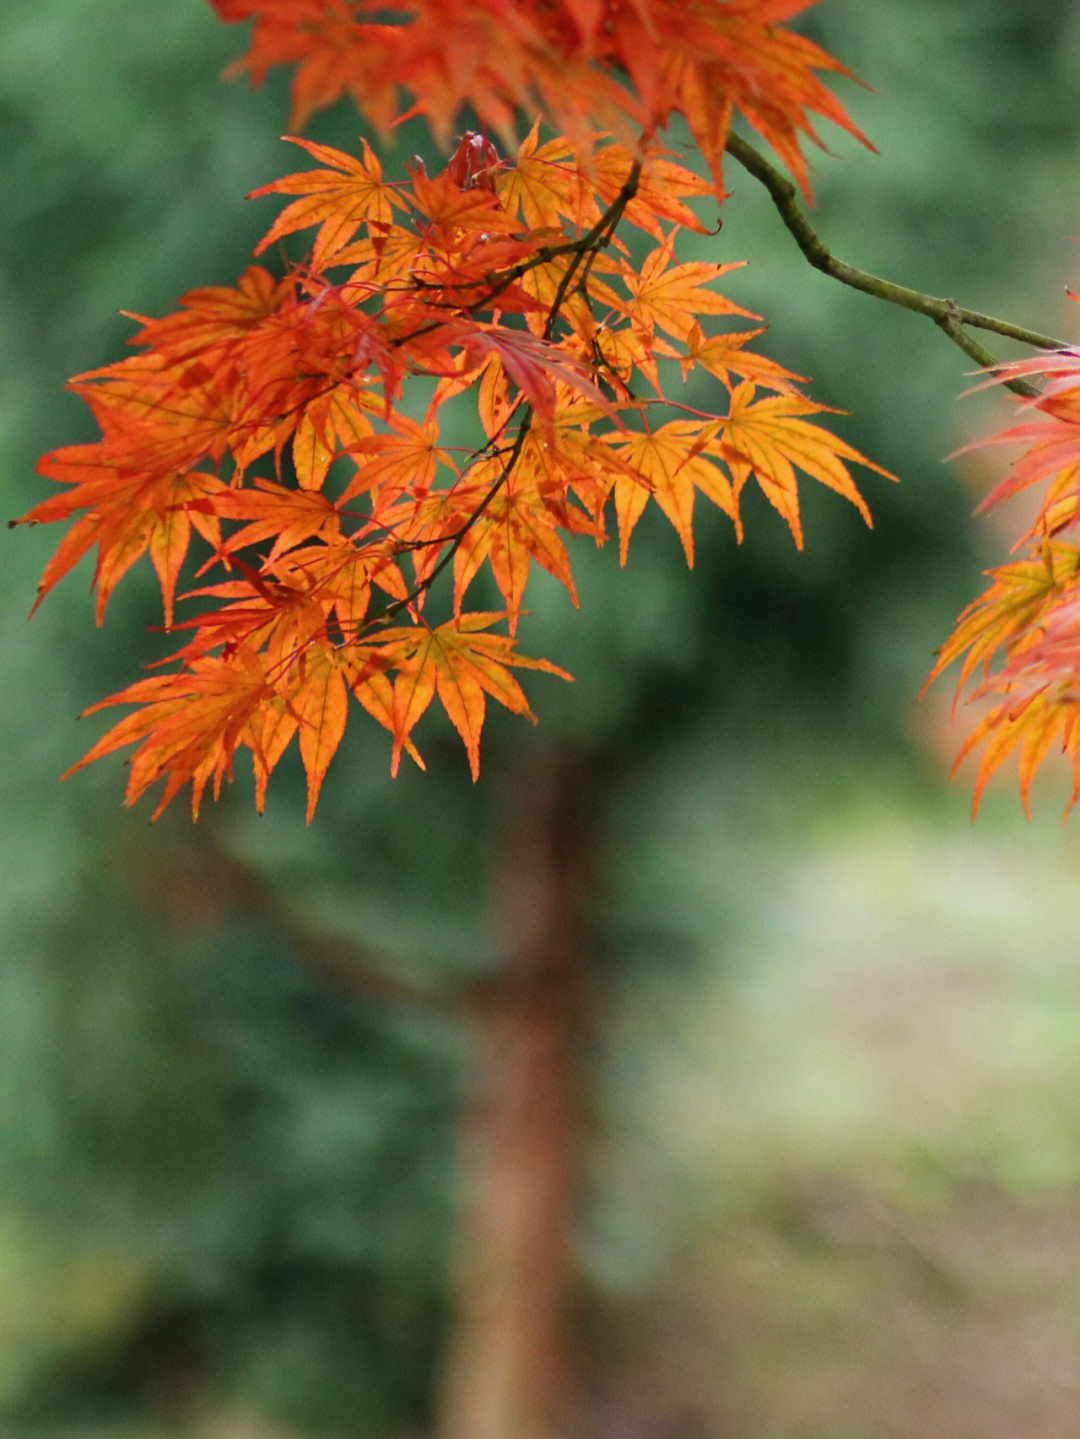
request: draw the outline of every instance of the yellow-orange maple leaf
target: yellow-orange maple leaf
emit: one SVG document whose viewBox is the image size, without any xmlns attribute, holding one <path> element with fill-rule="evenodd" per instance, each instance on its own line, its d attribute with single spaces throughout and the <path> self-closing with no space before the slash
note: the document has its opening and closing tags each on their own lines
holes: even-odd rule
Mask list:
<svg viewBox="0 0 1080 1439">
<path fill-rule="evenodd" d="M 868 525 L 873 525 L 870 513 L 851 476 L 847 463 L 857 463 L 891 479 L 895 478 L 839 438 L 803 417 L 831 411 L 827 407 L 793 394 L 779 394 L 755 400 L 755 386 L 747 380 L 732 392 L 729 412 L 712 447 L 728 461 L 737 495 L 752 474 L 762 491 L 786 521 L 800 550 L 804 543 L 799 507 L 796 468 L 853 502 Z"/>
<path fill-rule="evenodd" d="M 510 667 L 535 669 L 570 679 L 567 673 L 546 660 L 530 659 L 515 652 L 512 638 L 490 632 L 490 626 L 505 617 L 501 614 L 480 612 L 459 616 L 435 628 L 403 627 L 384 631 L 372 652 L 357 651 L 352 658 L 352 687 L 358 698 L 394 735 L 392 770 L 396 775 L 403 747 L 408 749 L 411 733 L 436 693 L 466 747 L 474 780 L 479 774 L 479 743 L 485 715 L 485 694 L 489 694 L 514 713 L 534 719 L 523 692 L 510 671 Z M 369 701 L 369 690 L 390 668 L 397 672 L 388 703 L 385 689 L 376 684 L 374 704 Z"/>
</svg>

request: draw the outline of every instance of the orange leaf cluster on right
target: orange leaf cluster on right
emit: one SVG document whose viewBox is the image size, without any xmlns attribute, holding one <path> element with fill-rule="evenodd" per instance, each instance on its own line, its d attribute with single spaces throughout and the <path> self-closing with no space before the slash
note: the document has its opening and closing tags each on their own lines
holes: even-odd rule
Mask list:
<svg viewBox="0 0 1080 1439">
<path fill-rule="evenodd" d="M 1080 520 L 1080 350 L 1064 349 L 1002 366 L 988 384 L 1035 376 L 1045 382 L 1036 398 L 1020 402 L 1035 415 L 983 443 L 1026 446 L 1002 484 L 979 506 L 982 510 L 1038 485 L 1043 487 L 1035 519 L 1014 548 L 1025 550 L 1024 557 L 987 572 L 992 584 L 959 616 L 955 630 L 939 653 L 927 686 L 949 665 L 963 656 L 956 699 L 979 670 L 983 673 L 970 698 L 990 700 L 990 707 L 964 743 L 953 770 L 973 751 L 981 750 L 975 781 L 973 810 L 976 814 L 987 781 L 1011 753 L 1018 754 L 1021 795 L 1029 815 L 1031 781 L 1056 744 L 1072 762 L 1073 783 L 1069 809 L 1080 796 L 1080 552 L 1074 536 Z"/>
</svg>

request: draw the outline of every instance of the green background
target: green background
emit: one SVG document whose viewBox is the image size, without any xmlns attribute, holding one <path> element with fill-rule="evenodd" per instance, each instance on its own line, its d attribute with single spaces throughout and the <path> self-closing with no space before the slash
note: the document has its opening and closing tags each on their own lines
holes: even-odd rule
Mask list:
<svg viewBox="0 0 1080 1439">
<path fill-rule="evenodd" d="M 523 645 L 579 675 L 572 688 L 538 676 L 529 689 L 541 726 L 491 714 L 483 779 L 473 788 L 457 741 L 434 719 L 419 735 L 430 770 L 389 780 L 389 743 L 357 712 L 309 829 L 298 763 L 284 763 L 258 822 L 244 781 L 194 830 L 179 804 L 150 829 L 148 805 L 124 810 L 119 760 L 55 783 L 99 731 L 74 718 L 155 655 L 156 595 L 149 566 L 127 576 L 95 631 L 85 564 L 25 620 L 57 532 L 10 531 L 2 570 L 4 681 L 0 914 L 0 1426 L 10 1435 L 423 1433 L 447 1322 L 464 1037 L 444 1014 L 347 1003 L 306 966 L 278 913 L 238 902 L 228 861 L 262 877 L 304 930 L 395 955 L 420 987 L 464 982 L 497 966 L 483 925 L 491 834 L 505 774 L 558 746 L 595 758 L 594 1027 L 582 1062 L 589 1116 L 578 1250 L 589 1370 L 654 1432 L 782 1439 L 1068 1434 L 1080 1376 L 1080 1267 L 1073 1226 L 1080 1160 L 1075 838 L 1056 824 L 1066 786 L 1054 768 L 1036 787 L 1037 822 L 1023 822 L 1011 779 L 990 792 L 977 828 L 968 823 L 970 780 L 945 780 L 963 727 L 947 727 L 948 690 L 914 704 L 934 651 L 1008 534 L 969 512 L 996 469 L 993 458 L 943 459 L 1010 418 L 1001 396 L 959 398 L 970 364 L 924 319 L 885 308 L 808 270 L 760 189 L 732 163 L 721 236 L 691 240 L 688 255 L 753 262 L 728 282 L 732 299 L 766 315 L 770 355 L 813 379 L 813 397 L 853 413 L 837 428 L 903 483 L 865 479 L 873 533 L 835 497 L 805 487 L 805 554 L 765 504 L 749 504 L 742 548 L 720 516 L 700 515 L 693 575 L 665 523 L 641 524 L 625 572 L 609 550 L 574 553 L 582 613 L 554 586 L 535 581 Z M 0 15 L 0 366 L 0 482 L 10 518 L 48 491 L 32 470 L 39 451 L 94 436 L 65 378 L 120 355 L 132 312 L 162 314 L 184 289 L 235 280 L 275 209 L 241 197 L 297 163 L 278 139 L 288 110 L 283 76 L 256 93 L 217 78 L 241 43 L 203 4 L 38 0 Z M 1080 14 L 1066 4 L 828 0 L 805 26 L 875 89 L 836 83 L 877 156 L 834 134 L 815 163 L 815 226 L 839 257 L 898 281 L 1070 338 L 1079 168 Z M 346 108 L 316 120 L 309 134 L 348 147 L 360 124 Z"/>
</svg>

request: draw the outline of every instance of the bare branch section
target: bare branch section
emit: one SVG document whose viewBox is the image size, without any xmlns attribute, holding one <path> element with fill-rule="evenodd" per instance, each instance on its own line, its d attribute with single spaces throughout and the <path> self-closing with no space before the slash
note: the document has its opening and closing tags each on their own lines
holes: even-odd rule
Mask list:
<svg viewBox="0 0 1080 1439">
<path fill-rule="evenodd" d="M 826 248 L 800 208 L 795 186 L 746 140 L 732 133 L 728 137 L 726 151 L 766 188 L 785 225 L 811 266 L 844 284 L 890 303 L 927 316 L 970 358 L 982 368 L 995 372 L 1001 363 L 968 333 L 968 327 L 993 332 L 1036 348 L 1051 350 L 1066 348 L 1066 342 L 958 305 L 954 300 L 936 297 L 896 284 L 840 261 Z M 1028 399 L 1039 392 L 1022 380 L 1013 379 L 1003 382 L 1007 388 Z"/>
</svg>

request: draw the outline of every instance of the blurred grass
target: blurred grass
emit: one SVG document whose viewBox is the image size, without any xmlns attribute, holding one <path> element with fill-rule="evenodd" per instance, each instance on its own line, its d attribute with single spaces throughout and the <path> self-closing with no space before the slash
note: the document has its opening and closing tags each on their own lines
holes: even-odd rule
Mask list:
<svg viewBox="0 0 1080 1439">
<path fill-rule="evenodd" d="M 659 925 L 655 965 L 628 970 L 597 1039 L 605 1105 L 592 1182 L 597 1198 L 585 1240 L 604 1355 L 646 1411 L 684 1413 L 687 1433 L 747 1439 L 877 1439 L 884 1434 L 954 1439 L 1072 1434 L 1080 1388 L 1080 1249 L 1074 1238 L 1080 1183 L 1080 988 L 1074 918 L 1080 885 L 1080 851 L 1048 801 L 1028 825 L 1012 792 L 991 792 L 978 825 L 969 823 L 966 792 L 936 790 L 885 761 L 822 743 L 770 750 L 789 783 L 766 786 L 754 754 L 730 777 L 730 753 L 702 747 L 652 775 L 655 820 L 634 837 L 653 865 L 630 863 L 622 879 L 627 904 Z M 663 928 L 678 905 L 694 916 L 698 958 L 663 965 Z M 758 806 L 755 796 L 785 806 L 787 826 Z"/>
</svg>

